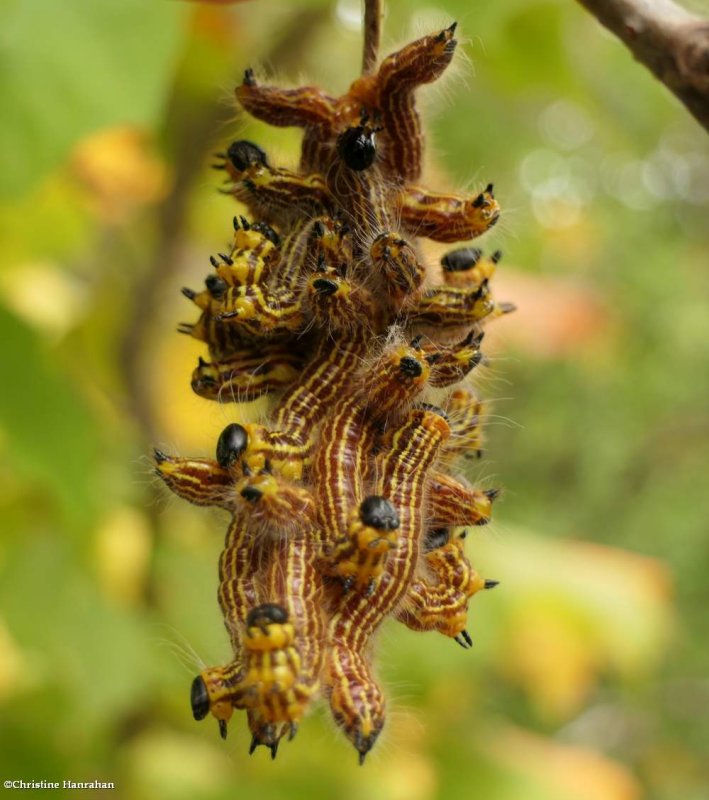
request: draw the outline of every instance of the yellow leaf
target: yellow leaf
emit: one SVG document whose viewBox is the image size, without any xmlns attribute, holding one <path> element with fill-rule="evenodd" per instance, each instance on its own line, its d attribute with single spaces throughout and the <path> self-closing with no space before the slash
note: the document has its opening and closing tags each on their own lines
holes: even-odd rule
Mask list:
<svg viewBox="0 0 709 800">
<path fill-rule="evenodd" d="M 95 562 L 101 586 L 110 597 L 124 603 L 131 604 L 138 603 L 143 594 L 149 563 L 152 543 L 150 528 L 144 515 L 133 507 L 123 506 L 112 510 L 99 528 L 95 542 Z"/>
<path fill-rule="evenodd" d="M 623 766 L 598 753 L 579 747 L 566 746 L 516 728 L 503 728 L 496 733 L 489 732 L 483 747 L 498 763 L 513 772 L 523 772 L 548 788 L 550 795 L 561 800 L 639 800 L 641 793 L 638 783 L 632 774 Z"/>
<path fill-rule="evenodd" d="M 76 145 L 72 159 L 72 171 L 88 191 L 89 200 L 96 213 L 108 223 L 119 223 L 137 206 L 159 200 L 167 193 L 168 184 L 165 166 L 150 150 L 148 136 L 140 129 L 130 126 L 120 126 L 98 132 L 83 139 Z"/>
<path fill-rule="evenodd" d="M 480 538 L 471 549 L 477 568 L 501 580 L 503 589 L 498 600 L 501 605 L 499 668 L 513 682 L 521 685 L 542 714 L 552 718 L 567 717 L 579 710 L 601 673 L 615 672 L 625 676 L 641 675 L 654 665 L 666 651 L 673 624 L 669 573 L 666 566 L 657 560 L 615 548 L 581 542 L 552 540 L 518 531 L 506 531 L 503 539 Z"/>
</svg>

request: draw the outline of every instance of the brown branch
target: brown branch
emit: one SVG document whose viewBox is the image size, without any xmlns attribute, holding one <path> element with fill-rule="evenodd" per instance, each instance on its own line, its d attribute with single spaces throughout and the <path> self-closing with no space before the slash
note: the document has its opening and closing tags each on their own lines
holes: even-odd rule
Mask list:
<svg viewBox="0 0 709 800">
<path fill-rule="evenodd" d="M 362 75 L 371 74 L 375 69 L 378 61 L 381 33 L 382 11 L 382 4 L 383 0 L 365 0 L 364 26 L 364 35 L 362 69 Z"/>
<path fill-rule="evenodd" d="M 604 26 L 623 41 L 637 60 L 643 64 L 674 93 L 700 123 L 709 131 L 709 21 L 691 13 L 670 0 L 579 0 Z"/>
</svg>

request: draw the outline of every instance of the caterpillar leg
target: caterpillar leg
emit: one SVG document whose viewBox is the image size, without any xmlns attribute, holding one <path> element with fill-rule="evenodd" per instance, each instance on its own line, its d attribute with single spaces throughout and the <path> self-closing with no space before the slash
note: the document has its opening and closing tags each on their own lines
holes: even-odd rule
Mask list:
<svg viewBox="0 0 709 800">
<path fill-rule="evenodd" d="M 281 740 L 288 730 L 297 730 L 297 725 L 275 724 L 262 715 L 260 711 L 256 709 L 247 709 L 247 716 L 248 727 L 252 737 L 248 752 L 251 756 L 260 745 L 270 750 L 272 760 L 275 760 Z"/>
</svg>

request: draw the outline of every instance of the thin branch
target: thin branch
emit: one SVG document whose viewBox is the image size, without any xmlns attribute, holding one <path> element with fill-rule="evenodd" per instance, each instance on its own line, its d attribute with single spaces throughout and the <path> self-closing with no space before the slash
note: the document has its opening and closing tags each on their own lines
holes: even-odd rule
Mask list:
<svg viewBox="0 0 709 800">
<path fill-rule="evenodd" d="M 579 0 L 604 26 L 623 41 L 637 60 L 643 64 L 674 93 L 700 123 L 709 131 L 709 21 L 691 13 L 670 0 Z"/>
<path fill-rule="evenodd" d="M 363 59 L 362 64 L 362 75 L 371 74 L 375 69 L 378 61 L 381 35 L 382 9 L 382 4 L 383 0 L 365 0 L 364 27 Z"/>
</svg>

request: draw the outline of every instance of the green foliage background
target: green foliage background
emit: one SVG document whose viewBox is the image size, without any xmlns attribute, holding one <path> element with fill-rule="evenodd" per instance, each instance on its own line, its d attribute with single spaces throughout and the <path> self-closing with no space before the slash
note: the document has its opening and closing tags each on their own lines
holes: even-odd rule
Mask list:
<svg viewBox="0 0 709 800">
<path fill-rule="evenodd" d="M 229 652 L 216 604 L 216 566 L 225 520 L 172 501 L 154 482 L 146 456 L 151 445 L 194 455 L 208 453 L 225 422 L 259 413 L 259 409 L 218 407 L 190 395 L 189 376 L 200 347 L 173 333 L 177 322 L 194 314 L 178 296 L 181 284 L 197 285 L 207 270 L 207 256 L 226 242 L 234 203 L 216 195 L 209 154 L 238 134 L 254 138 L 285 163 L 294 162 L 299 136 L 238 117 L 229 97 L 245 66 L 262 64 L 264 73 L 295 81 L 303 77 L 342 92 L 360 68 L 357 0 L 194 4 L 164 0 L 6 0 L 0 7 L 0 331 L 3 370 L 0 406 L 0 775 L 5 779 L 115 781 L 119 798 L 265 798 L 561 800 L 700 800 L 709 794 L 707 708 L 709 456 L 709 257 L 709 153 L 706 136 L 660 85 L 571 0 L 389 1 L 384 48 L 458 20 L 464 40 L 458 73 L 424 95 L 430 125 L 430 185 L 467 188 L 494 180 L 505 218 L 484 245 L 505 250 L 497 294 L 520 305 L 518 317 L 499 322 L 480 392 L 494 400 L 486 458 L 470 477 L 507 489 L 492 525 L 469 538 L 470 555 L 482 573 L 502 580 L 499 589 L 473 601 L 469 625 L 477 646 L 468 654 L 441 637 L 387 627 L 380 640 L 380 671 L 392 699 L 387 733 L 364 769 L 320 709 L 271 765 L 263 751 L 248 759 L 246 733 L 233 723 L 226 745 L 210 723 L 195 724 L 188 708 L 188 684 L 202 662 L 223 663 Z"/>
</svg>

